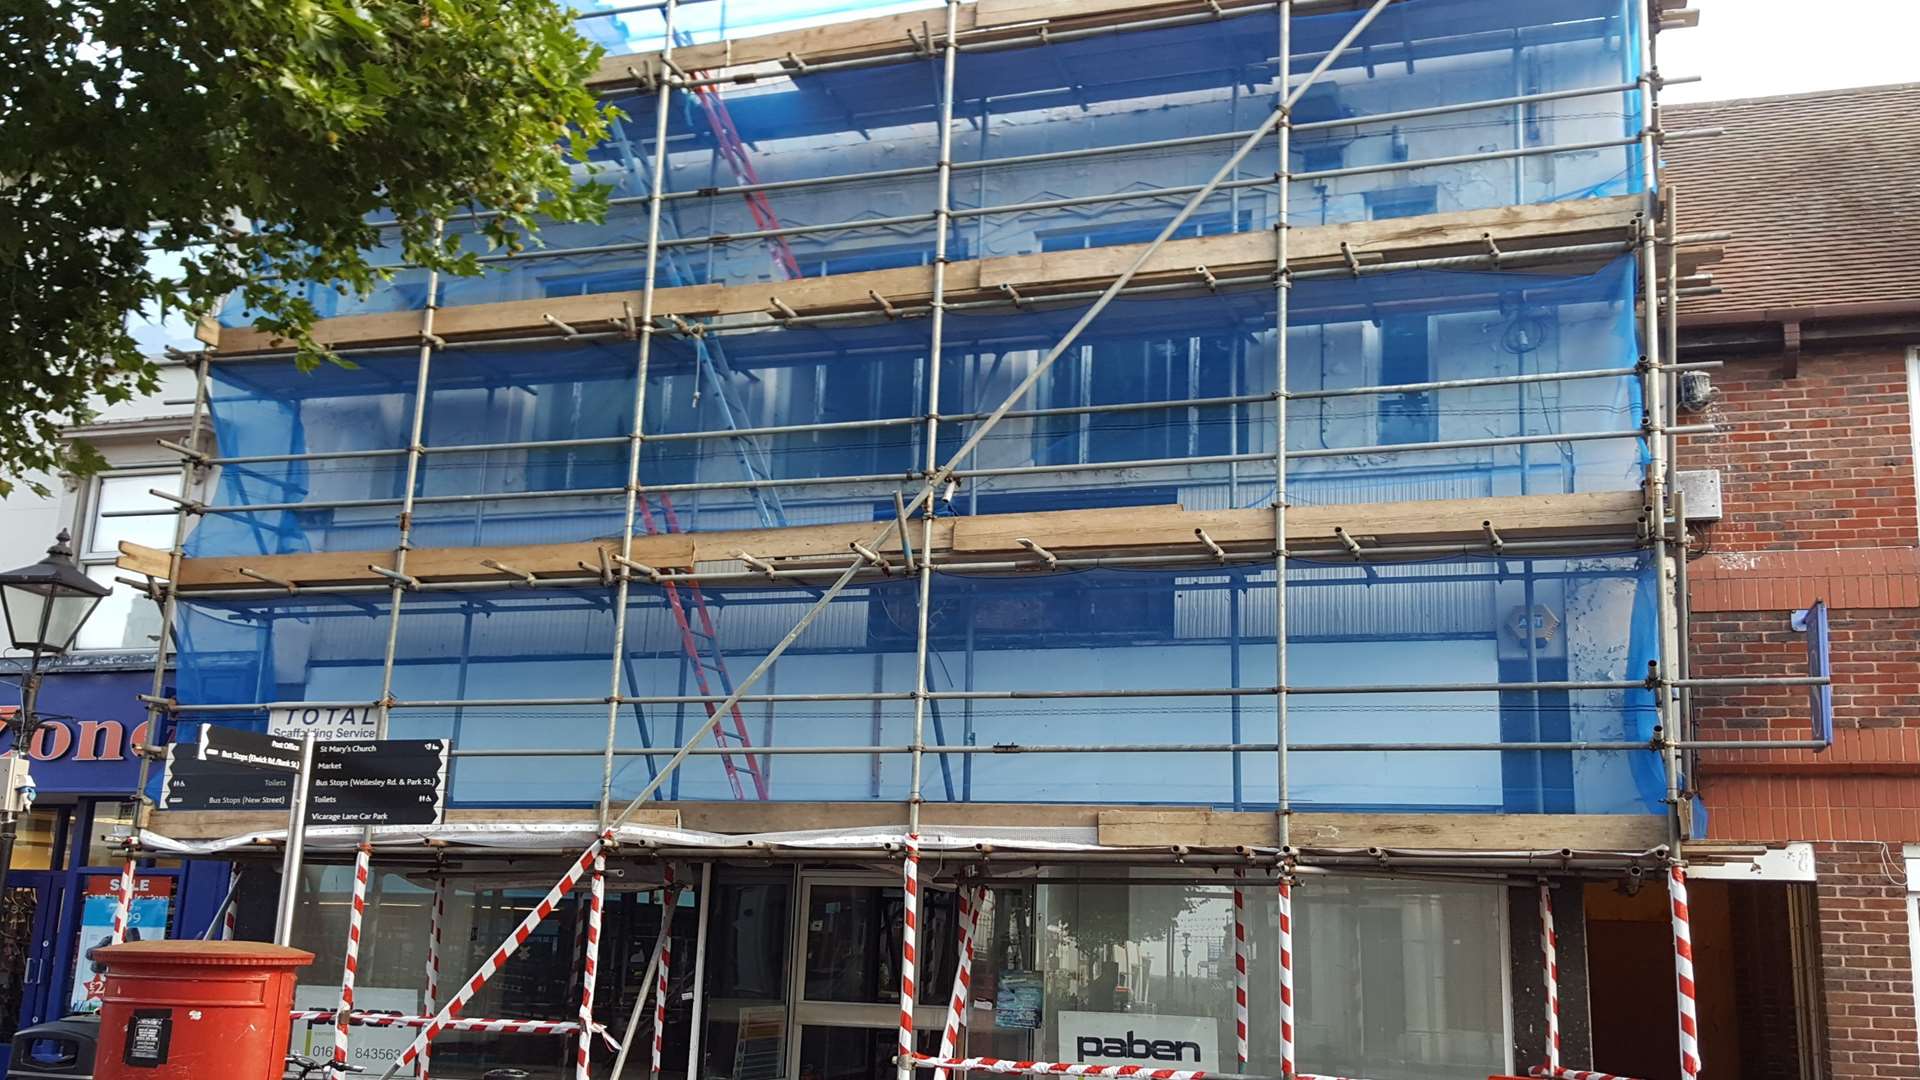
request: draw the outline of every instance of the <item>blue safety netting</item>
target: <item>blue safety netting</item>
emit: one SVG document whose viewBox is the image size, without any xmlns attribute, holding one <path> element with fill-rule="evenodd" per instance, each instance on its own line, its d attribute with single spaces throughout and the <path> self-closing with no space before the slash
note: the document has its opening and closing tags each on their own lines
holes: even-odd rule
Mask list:
<svg viewBox="0 0 1920 1080">
<path fill-rule="evenodd" d="M 1135 696 L 931 699 L 921 723 L 927 746 L 976 749 L 927 757 L 923 793 L 932 801 L 1143 803 L 1258 808 L 1276 802 L 1274 697 L 1139 693 L 1271 688 L 1275 673 L 1273 568 L 1249 568 L 936 576 L 929 611 L 928 684 L 933 691 L 1130 693 Z M 1652 651 L 1655 576 L 1640 553 L 1572 559 L 1464 559 L 1368 566 L 1291 563 L 1288 582 L 1289 679 L 1295 687 L 1638 680 Z M 455 757 L 452 800 L 469 805 L 592 805 L 599 797 L 609 714 L 603 698 L 615 676 L 612 597 L 606 589 L 417 594 L 404 605 L 396 639 L 391 736 L 451 738 L 457 750 L 522 751 L 543 757 Z M 1651 694 L 1643 689 L 1576 691 L 1379 692 L 1290 698 L 1294 799 L 1301 808 L 1513 812 L 1645 813 L 1658 809 L 1665 787 L 1651 751 L 1310 751 L 1317 744 L 1645 742 L 1655 722 Z M 918 605 L 912 580 L 855 584 L 828 606 L 752 693 L 777 695 L 894 694 L 888 701 L 750 701 L 721 719 L 729 755 L 697 754 L 661 786 L 662 798 L 894 801 L 908 796 Z M 380 599 L 302 597 L 269 602 L 196 600 L 180 605 L 178 691 L 186 740 L 201 721 L 263 726 L 266 712 L 212 714 L 203 706 L 271 701 L 369 702 L 380 696 L 390 608 Z M 617 678 L 623 694 L 653 698 L 724 693 L 792 627 L 817 597 L 813 588 L 706 586 L 697 600 L 684 586 L 677 595 L 685 618 L 716 633 L 690 647 L 663 589 L 634 588 Z M 706 718 L 701 704 L 623 704 L 613 718 L 615 798 L 635 796 Z M 531 696 L 588 699 L 588 703 L 501 707 L 474 703 Z M 1141 747 L 1131 752 L 1014 753 L 1042 747 Z M 767 747 L 845 748 L 846 753 L 751 754 Z M 1191 749 L 1255 744 L 1265 751 Z"/>
<path fill-rule="evenodd" d="M 1631 260 L 1624 256 L 1591 273 L 1420 271 L 1300 279 L 1293 290 L 1288 335 L 1289 500 L 1298 505 L 1632 489 L 1642 480 L 1638 378 Z M 640 479 L 648 493 L 639 530 L 716 530 L 868 519 L 891 511 L 892 497 L 927 466 L 928 322 L 907 319 L 864 325 L 795 327 L 656 338 L 648 368 Z M 1172 299 L 1130 298 L 1113 302 L 963 464 L 952 514 L 1169 502 L 1200 510 L 1265 505 L 1273 498 L 1274 295 L 1259 288 Z M 580 540 L 622 530 L 638 344 L 463 346 L 434 352 L 428 389 L 413 543 L 449 546 Z M 197 556 L 394 547 L 416 383 L 416 350 L 357 357 L 357 368 L 302 373 L 289 361 L 235 361 L 212 366 L 211 415 L 222 457 L 319 453 L 343 457 L 227 464 L 187 550 Z M 958 311 L 948 317 L 939 389 L 938 462 L 945 463 L 1086 309 Z M 1601 370 L 1609 377 L 1347 395 L 1356 388 Z M 815 430 L 756 433 L 758 428 L 834 424 Z M 1458 445 L 1520 436 L 1539 442 Z M 554 439 L 564 446 L 508 446 Z"/>
<path fill-rule="evenodd" d="M 1318 225 L 1626 194 L 1645 189 L 1635 137 L 1639 121 L 1637 45 L 1628 0 L 1406 0 L 1387 9 L 1295 106 L 1290 222 Z M 1036 46 L 961 52 L 956 71 L 949 258 L 968 259 L 1149 241 L 1278 104 L 1278 17 L 1270 11 L 1179 26 L 1112 32 Z M 878 66 L 759 78 L 747 85 L 677 92 L 670 111 L 658 281 L 663 285 L 761 282 L 930 264 L 933 254 L 942 66 L 935 57 Z M 455 305 L 636 289 L 644 282 L 656 98 L 636 94 L 618 102 L 628 115 L 590 156 L 616 200 L 605 223 L 553 225 L 542 231 L 543 252 L 496 264 L 481 278 L 442 278 L 440 304 Z M 1270 229 L 1277 218 L 1277 140 L 1270 136 L 1182 228 L 1181 237 Z M 324 316 L 419 309 L 427 291 L 423 274 L 405 271 L 366 299 L 315 286 L 310 297 Z M 1294 19 L 1294 84 L 1360 17 L 1345 12 Z M 889 175 L 744 195 L 732 187 L 876 172 Z M 1567 96 L 1412 117 L 1407 111 L 1545 95 Z M 826 231 L 737 240 L 745 233 L 831 225 Z M 248 321 L 237 304 L 222 317 L 232 326 Z M 1168 139 L 1191 141 L 1142 149 L 1115 149 Z M 1113 153 L 1031 160 L 1097 149 Z"/>
</svg>

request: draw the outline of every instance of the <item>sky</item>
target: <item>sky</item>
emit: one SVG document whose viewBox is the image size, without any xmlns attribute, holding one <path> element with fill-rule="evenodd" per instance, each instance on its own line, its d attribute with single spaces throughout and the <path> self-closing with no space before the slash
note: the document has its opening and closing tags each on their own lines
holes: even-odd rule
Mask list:
<svg viewBox="0 0 1920 1080">
<path fill-rule="evenodd" d="M 1660 100 L 1671 103 L 1776 95 L 1920 80 L 1920 3 L 1915 0 L 1692 0 L 1701 17 L 1700 27 L 1661 35 L 1660 67 L 1667 76 L 1700 75 L 1702 83 L 1675 86 L 1663 91 Z"/>
</svg>

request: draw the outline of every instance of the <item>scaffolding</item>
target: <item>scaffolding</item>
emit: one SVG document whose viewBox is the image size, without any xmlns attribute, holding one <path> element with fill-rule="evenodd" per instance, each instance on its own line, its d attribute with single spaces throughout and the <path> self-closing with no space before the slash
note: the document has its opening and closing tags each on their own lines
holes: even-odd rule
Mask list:
<svg viewBox="0 0 1920 1080">
<path fill-rule="evenodd" d="M 638 293 L 589 301 L 607 315 L 587 321 L 559 303 L 503 303 L 457 325 L 430 275 L 411 338 L 411 411 L 403 446 L 251 453 L 201 448 L 218 374 L 284 356 L 239 329 L 198 359 L 192 438 L 185 444 L 172 550 L 128 549 L 121 563 L 165 609 L 148 729 L 301 708 L 370 709 L 383 739 L 405 715 L 605 709 L 601 742 L 574 747 L 454 745 L 454 762 L 597 760 L 597 813 L 560 831 L 521 829 L 507 806 L 482 825 L 308 833 L 322 859 L 358 850 L 364 891 L 366 858 L 435 866 L 447 855 L 574 855 L 548 910 L 586 874 L 594 897 L 578 1021 L 525 1021 L 577 1035 L 578 1076 L 591 1064 L 598 907 L 609 855 L 710 872 L 726 857 L 902 862 L 907 903 L 898 1071 L 1057 1073 L 1064 1065 L 962 1056 L 954 1029 L 931 1056 L 914 1045 L 913 915 L 922 847 L 942 852 L 940 875 L 972 898 L 960 950 L 966 954 L 996 867 L 1094 864 L 1236 871 L 1235 887 L 1278 886 L 1286 1076 L 1293 1072 L 1290 892 L 1322 875 L 1383 873 L 1512 883 L 1661 872 L 1673 894 L 1684 1076 L 1698 1075 L 1685 930 L 1685 846 L 1693 833 L 1686 755 L 1714 744 L 1692 737 L 1686 709 L 1696 693 L 1755 685 L 1825 685 L 1824 676 L 1688 677 L 1681 637 L 1686 520 L 1677 497 L 1676 437 L 1712 430 L 1678 417 L 1678 363 L 1661 323 L 1696 286 L 1683 259 L 1723 237 L 1679 234 L 1656 178 L 1661 128 L 1656 33 L 1670 3 L 1628 1 L 1610 24 L 1638 68 L 1611 81 L 1313 120 L 1298 115 L 1336 65 L 1414 64 L 1440 45 L 1368 35 L 1396 0 L 1132 5 L 989 25 L 958 0 L 882 46 L 891 16 L 856 24 L 818 55 L 758 42 L 722 57 L 673 31 L 679 0 L 659 0 L 660 51 L 604 70 L 606 92 L 652 97 L 651 151 L 625 159 L 645 192 L 614 201 L 644 208 L 644 237 L 494 257 L 508 273 L 555 260 L 638 254 Z M 1243 30 L 1271 17 L 1273 103 L 1254 127 L 956 161 L 957 83 L 962 57 L 1220 23 Z M 1567 818 L 1564 844 L 1412 847 L 1331 842 L 1307 832 L 1293 754 L 1599 755 L 1657 775 L 1659 825 L 1644 843 L 1594 843 Z M 1638 355 L 1547 370 L 1347 381 L 1294 389 L 1288 329 L 1346 302 L 1375 324 L 1420 299 L 1387 291 L 1342 299 L 1308 290 L 1466 271 L 1534 275 L 1491 299 L 1529 334 L 1529 306 L 1607 265 L 1621 268 Z M 959 639 L 971 673 L 981 595 L 1022 590 L 1044 606 L 1076 571 L 1121 594 L 1120 573 L 1160 575 L 1149 588 L 1219 597 L 1233 673 L 1220 685 L 937 688 L 940 652 Z M 1523 586 L 1516 637 L 1526 678 L 1321 684 L 1293 677 L 1288 596 L 1334 574 L 1362 589 L 1454 582 Z M 1231 762 L 1231 797 L 1246 843 L 1213 832 L 1049 837 L 927 820 L 929 754 L 937 758 L 946 803 L 969 802 L 976 759 L 1165 755 Z M 763 181 L 722 89 L 914 65 L 935 73 L 937 155 L 931 164 Z M 335 699 L 188 700 L 166 693 L 166 667 L 184 619 L 219 606 L 255 614 L 294 604 L 314 623 L 335 613 L 385 623 L 377 695 Z M 604 608 L 611 659 L 608 693 L 480 697 L 464 693 L 474 618 L 466 611 L 459 694 L 399 695 L 404 614 L 506 603 Z M 630 349 L 631 397 L 623 433 L 437 443 L 427 437 L 436 358 L 498 347 Z M 1182 302 L 1220 305 L 1271 338 L 1270 372 L 1212 393 L 1198 384 L 1138 400 L 1043 402 L 1038 392 L 1107 312 L 1148 324 Z M 924 336 L 924 362 L 909 411 L 850 420 L 756 424 L 739 356 L 761 335 L 840 331 Z M 781 799 L 780 756 L 872 759 L 875 802 L 900 808 L 890 829 L 857 817 L 805 839 L 769 828 L 687 828 L 671 812 L 688 762 L 719 757 L 734 800 Z M 1229 739 L 966 743 L 948 738 L 941 705 L 973 711 L 1009 702 L 1118 702 L 1225 704 L 1233 722 Z M 1298 222 L 1293 193 L 1346 178 L 1512 161 L 1512 211 L 1467 209 L 1397 233 Z M 1517 492 L 1423 502 L 1316 505 L 1299 499 L 1290 465 L 1483 450 L 1517 456 Z M 911 629 L 895 620 L 911 686 L 862 688 L 763 690 L 778 662 L 853 589 L 887 619 L 912 606 Z M 1301 739 L 1299 703 L 1342 696 L 1531 701 L 1532 736 Z M 1650 641 L 1603 678 L 1545 672 L 1539 655 L 1560 624 L 1536 587 L 1609 573 L 1651 597 Z M 1377 403 L 1511 390 L 1523 415 L 1512 433 L 1443 438 L 1434 430 L 1354 445 L 1291 446 L 1289 415 L 1350 399 Z M 981 465 L 990 434 L 1005 424 L 1071 424 L 1200 416 L 1226 410 L 1224 450 Z M 956 207 L 956 178 L 1002 168 L 1231 147 L 1206 181 Z M 953 250 L 968 221 L 1143 202 L 1162 207 L 1151 233 L 1025 264 L 1028 276 L 985 281 L 983 246 Z M 1493 111 L 1512 118 L 1514 146 L 1338 167 L 1300 163 L 1300 137 Z M 195 520 L 236 519 L 257 535 L 267 517 L 391 509 L 395 542 L 381 563 L 353 550 L 188 551 Z M 398 465 L 398 495 L 224 502 L 196 498 L 196 472 L 354 467 Z M 598 454 L 621 483 L 434 492 L 421 482 L 446 455 Z M 978 400 L 944 401 L 960 320 L 984 311 L 1024 324 L 1033 359 Z M 893 268 L 802 278 L 790 239 L 931 226 L 911 287 Z M 609 501 L 613 536 L 481 547 L 484 507 L 555 498 Z M 1049 481 L 1125 484 L 1156 471 L 1210 472 L 1228 504 L 1204 509 L 1044 506 Z M 930 177 L 932 205 L 909 212 L 783 225 L 775 205 L 809 188 Z M 769 440 L 897 433 L 914 464 L 898 471 L 780 475 Z M 1619 151 L 1631 157 L 1627 195 L 1529 207 L 1523 161 Z M 1629 490 L 1530 492 L 1531 448 L 1561 457 L 1600 444 L 1632 447 L 1638 474 Z M 870 742 L 752 741 L 742 707 L 870 707 Z M 1617 383 L 1640 414 L 1619 428 L 1530 430 L 1527 393 Z M 691 93 L 735 184 L 668 191 L 674 110 Z M 1540 728 L 1542 697 L 1586 695 L 1652 714 L 1649 733 L 1594 739 Z M 661 367 L 684 355 L 723 417 L 700 430 L 648 430 Z M 1632 129 L 1615 139 L 1532 139 L 1542 105 L 1612 96 L 1633 106 Z M 629 643 L 650 634 L 648 595 L 673 612 L 678 692 L 648 692 Z M 732 676 L 708 604 L 713 596 L 791 628 L 753 640 L 751 671 Z M 740 477 L 659 481 L 648 473 L 661 446 L 733 445 Z M 394 318 L 408 310 L 344 318 L 341 353 L 392 358 Z M 745 206 L 752 230 L 687 232 L 672 208 L 726 198 Z M 738 243 L 767 244 L 780 281 L 727 281 L 713 251 Z M 436 506 L 476 512 L 473 546 L 418 545 L 415 536 Z M 1253 595 L 1271 592 L 1272 678 L 1245 672 Z M 272 834 L 187 842 L 150 829 L 138 839 L 149 850 L 211 856 L 252 850 Z M 976 492 L 995 480 L 1039 479 L 1040 508 L 982 512 Z M 427 1017 L 393 1076 L 454 1022 L 489 970 Z M 664 925 L 645 984 L 656 984 L 652 1071 L 658 1075 L 670 950 Z M 1540 884 L 1549 1033 L 1558 1032 L 1551 901 Z M 680 529 L 672 500 L 745 495 Z M 1186 230 L 1224 195 L 1232 199 L 1225 235 Z M 1274 207 L 1264 230 L 1242 228 L 1242 199 L 1260 194 Z M 1249 797 L 1246 767 L 1270 759 L 1273 799 Z M 880 797 L 883 758 L 906 759 L 900 798 Z M 342 1054 L 354 1016 L 350 969 L 335 1022 Z M 1551 1034 L 1539 1075 L 1574 1077 Z M 656 744 L 646 709 L 676 711 L 672 738 Z M 857 510 L 793 525 L 789 517 L 837 500 Z M 1247 734 L 1254 704 L 1271 699 L 1270 738 Z M 635 1001 L 614 1075 L 623 1069 L 642 1009 Z M 697 965 L 705 958 L 708 888 L 701 888 Z M 1742 748 L 1819 749 L 1823 741 L 1781 739 Z M 1222 254 L 1207 265 L 1168 264 L 1198 250 Z M 647 781 L 622 789 L 624 768 L 638 761 Z M 1238 1000 L 1245 1068 L 1245 951 Z M 689 1075 L 698 1060 L 698 981 Z M 643 745 L 622 738 L 630 710 Z"/>
</svg>

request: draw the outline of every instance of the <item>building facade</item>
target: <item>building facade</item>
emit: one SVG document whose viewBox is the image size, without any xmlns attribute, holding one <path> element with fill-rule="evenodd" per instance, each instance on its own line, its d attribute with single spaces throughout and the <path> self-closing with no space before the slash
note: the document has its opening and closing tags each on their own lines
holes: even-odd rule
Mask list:
<svg viewBox="0 0 1920 1080">
<path fill-rule="evenodd" d="M 1822 1070 L 1755 1075 L 1910 1076 L 1920 1067 L 1920 1036 L 1914 1021 L 1916 842 L 1920 842 L 1920 758 L 1912 717 L 1920 700 L 1920 662 L 1914 634 L 1920 585 L 1915 479 L 1915 401 L 1920 398 L 1920 275 L 1910 258 L 1920 234 L 1912 215 L 1891 210 L 1920 199 L 1920 168 L 1887 148 L 1910 142 L 1920 86 L 1906 85 L 1675 108 L 1681 126 L 1725 128 L 1724 137 L 1676 146 L 1667 172 L 1689 229 L 1708 221 L 1735 234 L 1713 275 L 1718 294 L 1687 302 L 1678 328 L 1682 358 L 1721 361 L 1707 406 L 1723 433 L 1697 440 L 1690 457 L 1720 475 L 1724 519 L 1701 527 L 1690 556 L 1692 657 L 1699 675 L 1735 674 L 1805 649 L 1777 613 L 1822 601 L 1830 608 L 1836 728 L 1830 750 L 1704 753 L 1697 772 L 1714 839 L 1792 841 L 1807 852 L 1791 876 L 1800 895 L 1781 921 L 1810 943 L 1798 966 L 1753 982 L 1747 1009 L 1773 1018 L 1776 1042 L 1799 1041 Z M 1805 699 L 1799 691 L 1757 688 L 1698 707 L 1693 718 L 1702 735 L 1739 741 L 1804 731 Z M 1797 175 L 1783 166 L 1811 153 L 1823 168 Z"/>
<path fill-rule="evenodd" d="M 135 511 L 168 541 L 124 539 L 119 572 L 147 582 L 171 630 L 152 730 L 177 747 L 206 727 L 449 744 L 443 821 L 310 828 L 291 940 L 316 952 L 300 1005 L 333 1009 L 350 959 L 357 1007 L 432 1016 L 504 940 L 515 953 L 462 1008 L 468 1017 L 593 1021 L 644 1048 L 655 976 L 667 1073 L 723 1077 L 885 1077 L 914 1051 L 1102 1065 L 1152 1059 L 1237 1073 L 1471 1078 L 1553 1064 L 1667 1078 L 1780 1054 L 1737 1000 L 1742 964 L 1777 958 L 1728 944 L 1773 901 L 1743 883 L 1795 853 L 1767 836 L 1714 845 L 1685 708 L 1823 690 L 1819 649 L 1690 676 L 1679 589 L 1688 548 L 1676 453 L 1713 424 L 1683 415 L 1667 320 L 1715 242 L 1675 227 L 1658 180 L 1657 35 L 1686 13 L 1630 0 L 944 4 L 808 29 L 715 37 L 708 4 L 664 2 L 582 22 L 620 40 L 595 81 L 625 115 L 591 159 L 615 195 L 607 223 L 547 229 L 539 248 L 454 280 L 404 268 L 370 297 L 315 293 L 352 368 L 308 375 L 235 309 L 196 368 L 179 518 Z M 156 804 L 132 852 L 232 877 L 236 934 L 271 936 L 285 812 L 232 808 L 151 761 L 142 782 Z M 448 1030 L 432 1038 L 436 1070 L 575 1069 L 572 1038 Z M 355 1062 L 414 1066 L 415 1029 L 348 1024 Z M 1691 958 L 1672 917 L 1691 878 L 1702 918 Z M 1801 727 L 1765 746 L 1824 746 L 1811 702 Z M 593 884 L 543 918 L 545 893 L 586 873 Z M 333 1028 L 301 1022 L 296 1045 L 332 1048 Z M 585 1040 L 593 1076 L 620 1067 Z"/>
<path fill-rule="evenodd" d="M 33 810 L 24 816 L 0 911 L 0 1056 L 5 1054 L 16 1029 L 98 1006 L 87 984 L 94 974 L 83 953 L 97 941 L 120 868 L 119 846 L 133 832 L 139 768 L 136 748 L 151 741 L 150 713 L 138 696 L 151 693 L 161 610 L 140 591 L 117 581 L 118 542 L 166 543 L 172 527 L 164 518 L 116 518 L 114 511 L 167 508 L 149 489 L 174 490 L 180 473 L 179 457 L 157 447 L 156 440 L 186 436 L 193 372 L 163 355 L 165 349 L 198 349 L 191 327 L 134 317 L 135 336 L 162 364 L 162 391 L 152 398 L 116 404 L 98 402 L 95 421 L 70 432 L 99 448 L 109 467 L 91 478 L 22 477 L 0 505 L 0 569 L 38 562 L 63 529 L 71 534 L 74 555 L 92 579 L 113 588 L 83 627 L 72 652 L 45 664 L 37 715 L 41 723 L 27 750 L 38 794 Z M 224 876 L 210 865 L 202 872 L 159 866 L 142 875 L 141 933 L 197 934 L 220 898 L 203 896 L 193 878 Z M 26 659 L 0 642 L 0 721 L 12 723 L 19 708 Z M 0 731 L 0 752 L 13 752 L 15 731 Z M 30 489 L 33 481 L 48 489 L 44 496 Z"/>
</svg>

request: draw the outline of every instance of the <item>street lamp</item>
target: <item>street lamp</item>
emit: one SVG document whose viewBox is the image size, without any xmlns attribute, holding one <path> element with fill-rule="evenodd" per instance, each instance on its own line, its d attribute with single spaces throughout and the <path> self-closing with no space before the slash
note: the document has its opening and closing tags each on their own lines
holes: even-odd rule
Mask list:
<svg viewBox="0 0 1920 1080">
<path fill-rule="evenodd" d="M 8 779 L 4 797 L 4 818 L 0 820 L 0 882 L 10 868 L 17 833 L 19 811 L 23 809 L 17 788 L 38 723 L 35 708 L 43 657 L 56 657 L 69 650 L 80 629 L 111 588 L 91 580 L 76 563 L 69 545 L 70 533 L 63 529 L 42 561 L 0 574 L 0 599 L 13 647 L 29 653 L 27 673 L 22 685 L 21 705 L 9 724 L 14 737 L 12 761 L 1 773 Z"/>
</svg>

